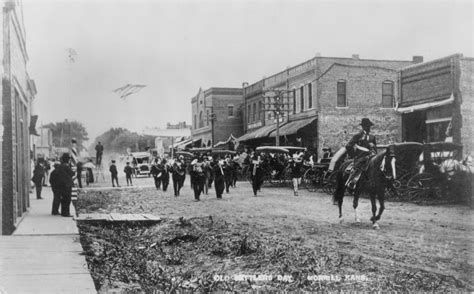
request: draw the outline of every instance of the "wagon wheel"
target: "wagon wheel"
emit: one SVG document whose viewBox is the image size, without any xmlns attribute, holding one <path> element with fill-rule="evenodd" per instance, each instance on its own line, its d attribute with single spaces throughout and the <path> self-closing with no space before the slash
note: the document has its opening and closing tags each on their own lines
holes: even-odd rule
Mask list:
<svg viewBox="0 0 474 294">
<path fill-rule="evenodd" d="M 422 173 L 414 176 L 408 181 L 406 195 L 410 201 L 420 202 L 432 199 L 440 198 L 442 193 L 441 192 L 441 188 L 439 184 L 440 179 L 429 173 Z"/>
<path fill-rule="evenodd" d="M 335 172 L 327 173 L 326 174 L 323 180 L 323 191 L 330 195 L 333 195 L 335 191 L 336 187 L 336 179 L 337 171 L 333 171 Z"/>
<path fill-rule="evenodd" d="M 322 182 L 324 177 L 324 173 L 323 171 L 319 169 L 318 169 L 313 168 L 309 169 L 304 173 L 302 181 L 307 189 L 311 191 L 315 191 L 318 188 L 322 186 Z"/>
<path fill-rule="evenodd" d="M 306 171 L 302 178 L 302 185 L 309 190 L 315 190 L 315 179 L 316 173 L 315 169 L 311 168 L 307 170 Z"/>
</svg>

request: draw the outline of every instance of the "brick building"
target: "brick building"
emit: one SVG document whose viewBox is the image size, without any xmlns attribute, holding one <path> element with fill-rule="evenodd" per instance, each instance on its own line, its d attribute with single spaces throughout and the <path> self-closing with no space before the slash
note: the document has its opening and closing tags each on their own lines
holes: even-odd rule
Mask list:
<svg viewBox="0 0 474 294">
<path fill-rule="evenodd" d="M 2 117 L 0 130 L 2 143 L 0 152 L 2 161 L 1 172 L 0 209 L 1 207 L 0 229 L 2 234 L 11 234 L 14 230 L 19 221 L 30 205 L 29 200 L 29 187 L 31 175 L 30 152 L 30 133 L 31 107 L 36 91 L 35 83 L 29 77 L 27 71 L 28 54 L 26 50 L 25 35 L 25 30 L 23 26 L 21 1 L 16 0 L 6 0 L 2 2 L 2 21 L 3 29 L 0 35 L 2 45 L 0 55 L 3 60 L 1 69 L 2 73 L 2 107 L 0 113 Z"/>
<path fill-rule="evenodd" d="M 324 57 L 318 56 L 307 61 L 259 81 L 251 85 L 243 84 L 244 105 L 244 129 L 246 133 L 237 140 L 245 146 L 253 147 L 264 144 L 274 145 L 276 135 L 276 121 L 273 113 L 262 111 L 271 100 L 262 96 L 267 89 L 283 89 L 287 91 L 282 99 L 286 111 L 280 121 L 280 145 L 299 145 L 320 151 L 324 147 L 329 147 L 337 149 L 348 140 L 350 136 L 356 132 L 361 118 L 367 116 L 376 123 L 374 133 L 380 137 L 381 143 L 386 143 L 390 140 L 400 140 L 400 133 L 398 129 L 400 122 L 394 108 L 395 102 L 398 96 L 397 71 L 402 68 L 422 61 L 422 57 L 414 56 L 412 61 L 382 60 L 360 59 L 358 55 L 354 55 L 350 58 Z"/>
<path fill-rule="evenodd" d="M 464 154 L 472 154 L 474 146 L 473 127 L 474 123 L 474 76 L 473 72 L 474 64 L 474 58 L 465 58 L 461 53 L 449 56 L 401 69 L 399 80 L 401 91 L 400 99 L 397 110 L 402 116 L 402 140 L 407 141 L 427 142 L 450 141 L 462 144 Z"/>
<path fill-rule="evenodd" d="M 200 89 L 196 96 L 192 97 L 191 101 L 192 107 L 192 125 L 191 136 L 193 140 L 193 147 L 210 147 L 221 141 L 227 141 L 231 135 L 235 137 L 241 136 L 243 132 L 242 117 L 242 89 L 238 88 L 217 88 L 213 87 L 204 91 Z M 214 121 L 212 121 L 212 114 L 214 114 Z"/>
</svg>

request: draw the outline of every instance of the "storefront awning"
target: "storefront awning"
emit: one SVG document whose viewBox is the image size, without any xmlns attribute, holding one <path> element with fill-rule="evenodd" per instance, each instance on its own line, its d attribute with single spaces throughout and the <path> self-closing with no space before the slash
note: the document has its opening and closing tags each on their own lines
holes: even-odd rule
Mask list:
<svg viewBox="0 0 474 294">
<path fill-rule="evenodd" d="M 454 97 L 452 93 L 449 98 L 442 100 L 434 102 L 430 102 L 406 107 L 400 107 L 396 109 L 397 112 L 402 113 L 407 113 L 424 110 L 428 109 L 442 106 L 452 104 L 454 101 Z"/>
<path fill-rule="evenodd" d="M 169 147 L 173 148 L 177 148 L 179 149 L 183 148 L 190 143 L 192 143 L 192 140 L 190 139 L 188 140 L 184 140 L 177 143 L 175 143 L 171 146 Z"/>
<path fill-rule="evenodd" d="M 295 134 L 302 128 L 310 124 L 316 120 L 316 118 L 312 117 L 313 118 L 309 118 L 296 121 L 290 122 L 283 126 L 279 128 L 279 135 L 282 136 L 290 135 Z M 276 130 L 271 132 L 270 137 L 276 137 Z"/>
<path fill-rule="evenodd" d="M 217 147 L 224 146 L 230 142 L 231 142 L 235 143 L 238 139 L 236 138 L 231 134 L 227 140 L 225 141 L 221 141 L 215 144 L 214 147 Z"/>
<path fill-rule="evenodd" d="M 246 134 L 238 138 L 237 140 L 240 142 L 259 138 L 268 137 L 269 134 L 276 129 L 276 124 L 272 124 L 272 125 L 265 126 L 260 128 L 256 130 Z"/>
</svg>

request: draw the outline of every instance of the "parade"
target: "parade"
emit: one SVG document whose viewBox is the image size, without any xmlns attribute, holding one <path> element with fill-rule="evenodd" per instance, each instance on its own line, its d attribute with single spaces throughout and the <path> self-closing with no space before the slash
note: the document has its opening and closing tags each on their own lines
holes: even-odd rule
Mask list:
<svg viewBox="0 0 474 294">
<path fill-rule="evenodd" d="M 3 79 L 0 103 L 0 293 L 102 293 L 381 292 L 470 292 L 474 291 L 473 217 L 474 197 L 474 99 L 473 2 L 461 0 L 425 2 L 309 1 L 198 1 L 194 0 L 90 1 L 1 0 L 2 30 L 0 34 Z"/>
</svg>

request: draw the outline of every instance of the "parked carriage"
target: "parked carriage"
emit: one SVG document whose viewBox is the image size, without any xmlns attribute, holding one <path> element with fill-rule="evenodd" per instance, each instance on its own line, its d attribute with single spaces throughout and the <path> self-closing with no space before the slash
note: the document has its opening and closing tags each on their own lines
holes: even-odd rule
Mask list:
<svg viewBox="0 0 474 294">
<path fill-rule="evenodd" d="M 311 166 L 306 170 L 303 176 L 302 183 L 302 187 L 304 187 L 311 191 L 314 191 L 318 189 L 323 187 L 324 179 L 328 171 L 330 163 L 332 159 L 333 155 L 331 148 L 323 148 L 323 157 Z"/>
<path fill-rule="evenodd" d="M 462 145 L 449 142 L 435 142 L 423 144 L 422 151 L 419 157 L 418 165 L 419 169 L 418 173 L 410 177 L 407 182 L 405 190 L 403 191 L 404 195 L 407 200 L 416 202 L 430 200 L 442 199 L 450 201 L 461 201 L 464 197 L 469 196 L 471 187 L 472 176 L 471 171 L 462 161 Z"/>
</svg>

